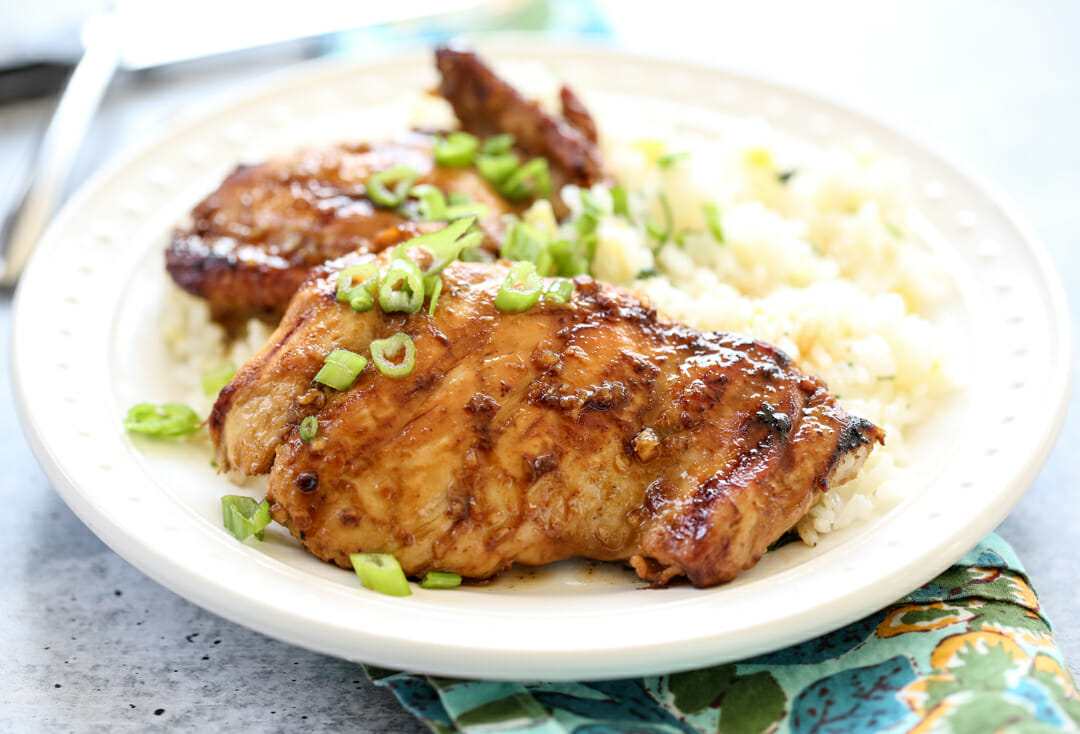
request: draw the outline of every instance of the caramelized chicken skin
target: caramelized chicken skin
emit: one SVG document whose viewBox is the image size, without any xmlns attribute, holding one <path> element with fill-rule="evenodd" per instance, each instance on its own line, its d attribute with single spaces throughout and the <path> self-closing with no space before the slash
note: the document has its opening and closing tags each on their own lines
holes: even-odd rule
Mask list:
<svg viewBox="0 0 1080 734">
<path fill-rule="evenodd" d="M 519 212 L 527 202 L 508 202 L 472 168 L 449 168 L 436 165 L 433 156 L 434 135 L 413 133 L 397 140 L 313 149 L 257 165 L 241 166 L 193 210 L 191 225 L 176 230 L 166 252 L 166 268 L 179 287 L 208 301 L 215 319 L 228 325 L 256 316 L 278 319 L 284 312 L 290 298 L 316 265 L 354 251 L 378 252 L 388 243 L 372 239 L 375 234 L 409 221 L 395 210 L 377 207 L 368 197 L 366 183 L 372 173 L 403 165 L 421 174 L 417 183 L 430 183 L 446 193 L 463 193 L 488 210 L 480 224 L 488 251 L 497 252 L 503 236 L 502 215 Z M 589 185 L 605 176 L 596 143 L 596 126 L 582 102 L 566 87 L 562 95 L 565 120 L 550 116 L 499 78 L 474 53 L 446 48 L 437 51 L 438 66 L 443 75 L 441 89 L 467 128 L 481 134 L 514 133 L 521 153 L 548 158 L 554 181 Z M 556 199 L 555 210 L 563 215 L 567 209 Z"/>
<path fill-rule="evenodd" d="M 500 78 L 471 50 L 454 46 L 444 46 L 436 50 L 436 63 L 441 76 L 438 92 L 449 101 L 465 129 L 480 135 L 487 135 L 499 132 L 513 134 L 519 148 L 528 154 L 548 158 L 558 185 L 570 183 L 586 187 L 609 178 L 597 144 L 597 131 L 595 123 L 578 97 L 567 86 L 561 90 L 562 118 L 544 111 L 537 102 L 528 100 L 509 84 Z"/>
<path fill-rule="evenodd" d="M 420 173 L 417 183 L 431 183 L 445 192 L 463 193 L 488 210 L 480 225 L 486 235 L 488 248 L 496 252 L 502 237 L 501 215 L 516 210 L 472 169 L 447 168 L 434 165 L 431 135 L 412 134 L 390 142 L 323 148 L 252 166 L 241 166 L 193 210 L 191 227 L 176 230 L 166 252 L 166 266 L 174 281 L 188 292 L 208 300 L 217 319 L 225 321 L 263 315 L 280 318 L 292 296 L 316 265 L 356 250 L 376 252 L 397 242 L 376 239 L 376 235 L 396 226 L 407 226 L 409 220 L 395 211 L 378 207 L 366 197 L 366 181 L 373 172 L 404 165 Z"/>
<path fill-rule="evenodd" d="M 445 287 L 434 316 L 354 312 L 334 299 L 335 271 L 371 256 L 354 254 L 330 264 L 298 292 L 274 336 L 220 394 L 209 423 L 220 466 L 252 474 L 270 471 L 268 493 L 274 515 L 317 557 L 348 567 L 350 552 L 392 552 L 411 576 L 438 569 L 474 578 L 488 578 L 514 563 L 541 564 L 572 557 L 628 561 L 642 577 L 660 585 L 681 574 L 700 587 L 724 582 L 750 566 L 805 513 L 818 493 L 853 470 L 884 433 L 843 411 L 818 379 L 804 374 L 773 346 L 725 333 L 702 333 L 664 320 L 633 294 L 581 276 L 569 305 L 544 302 L 520 314 L 501 313 L 492 305 L 508 265 L 455 262 L 443 272 Z M 411 335 L 417 349 L 415 369 L 406 378 L 387 378 L 368 365 L 351 388 L 341 392 L 312 383 L 326 353 L 341 347 L 366 355 L 369 342 L 401 332 Z M 318 417 L 318 437 L 302 442 L 297 426 L 309 414 Z"/>
</svg>

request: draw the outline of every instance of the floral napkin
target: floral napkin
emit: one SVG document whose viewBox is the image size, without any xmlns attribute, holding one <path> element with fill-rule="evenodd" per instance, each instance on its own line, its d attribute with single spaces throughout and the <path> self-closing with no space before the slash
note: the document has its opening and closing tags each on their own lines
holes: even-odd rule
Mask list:
<svg viewBox="0 0 1080 734">
<path fill-rule="evenodd" d="M 783 650 L 734 663 L 666 675 L 597 682 L 566 683 L 465 681 L 366 668 L 371 680 L 394 691 L 401 702 L 435 732 L 512 732 L 520 734 L 680 733 L 719 732 L 726 734 L 880 732 L 1080 732 L 1080 697 L 1018 558 L 1004 541 L 993 534 L 943 574 L 892 605 L 830 634 Z"/>
</svg>

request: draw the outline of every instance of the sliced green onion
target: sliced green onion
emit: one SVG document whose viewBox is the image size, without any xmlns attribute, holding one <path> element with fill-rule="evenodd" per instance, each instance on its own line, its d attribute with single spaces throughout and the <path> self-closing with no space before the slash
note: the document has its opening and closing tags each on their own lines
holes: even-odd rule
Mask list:
<svg viewBox="0 0 1080 734">
<path fill-rule="evenodd" d="M 411 374 L 415 366 L 416 354 L 415 344 L 410 336 L 404 333 L 398 333 L 391 337 L 379 340 L 373 340 L 370 344 L 370 350 L 375 367 L 385 376 L 393 378 L 403 377 Z"/>
<path fill-rule="evenodd" d="M 336 349 L 326 356 L 323 366 L 314 378 L 316 382 L 338 390 L 347 390 L 367 364 L 367 358 L 344 349 Z"/>
<path fill-rule="evenodd" d="M 552 242 L 549 246 L 548 251 L 554 261 L 554 274 L 565 277 L 572 277 L 583 274 L 587 274 L 589 270 L 589 263 L 585 258 L 580 256 L 580 243 L 572 243 L 568 240 L 563 239 Z"/>
<path fill-rule="evenodd" d="M 430 589 L 443 589 L 454 588 L 458 586 L 462 583 L 462 577 L 456 573 L 446 572 L 437 572 L 434 571 L 426 573 L 420 583 L 421 588 Z"/>
<path fill-rule="evenodd" d="M 585 211 L 593 214 L 599 216 L 603 214 L 603 207 L 596 195 L 592 190 L 583 188 L 580 191 L 580 198 Z"/>
<path fill-rule="evenodd" d="M 590 234 L 596 230 L 599 224 L 599 219 L 598 215 L 586 209 L 576 221 L 575 226 L 578 233 L 582 235 Z"/>
<path fill-rule="evenodd" d="M 724 244 L 724 235 L 719 216 L 719 211 L 717 205 L 713 203 L 704 203 L 703 208 L 704 214 L 708 228 L 714 239 L 720 244 Z"/>
<path fill-rule="evenodd" d="M 510 260 L 530 262 L 534 264 L 538 273 L 545 274 L 552 272 L 554 260 L 549 250 L 550 242 L 550 237 L 540 230 L 516 218 L 509 220 L 500 253 L 500 257 Z"/>
<path fill-rule="evenodd" d="M 158 405 L 147 403 L 140 403 L 129 409 L 123 421 L 123 425 L 126 431 L 156 438 L 168 438 L 193 434 L 199 429 L 200 419 L 193 409 L 182 404 L 168 403 Z"/>
<path fill-rule="evenodd" d="M 484 141 L 480 150 L 483 155 L 496 155 L 505 154 L 510 152 L 515 142 L 515 137 L 511 134 L 500 134 L 487 137 Z"/>
<path fill-rule="evenodd" d="M 438 274 L 450 263 L 457 259 L 464 249 L 477 245 L 482 241 L 483 236 L 480 232 L 472 230 L 476 217 L 455 220 L 443 229 L 416 237 L 404 244 L 403 250 L 413 250 L 417 248 L 424 250 L 431 256 L 431 261 L 420 273 L 423 278 Z"/>
<path fill-rule="evenodd" d="M 443 281 L 441 277 L 435 275 L 435 280 L 434 285 L 430 292 L 430 299 L 428 311 L 429 316 L 434 316 L 435 309 L 443 288 Z"/>
<path fill-rule="evenodd" d="M 479 203 L 472 202 L 461 204 L 452 204 L 447 207 L 445 219 L 452 221 L 467 217 L 482 218 L 486 217 L 488 213 L 488 208 L 484 205 Z"/>
<path fill-rule="evenodd" d="M 657 161 L 658 167 L 662 169 L 668 169 L 680 161 L 690 157 L 690 153 L 687 151 L 682 151 L 680 152 L 672 153 L 661 156 Z"/>
<path fill-rule="evenodd" d="M 261 542 L 264 538 L 264 528 L 268 526 L 271 520 L 268 500 L 259 502 L 249 497 L 237 495 L 226 495 L 221 498 L 224 527 L 228 530 L 240 541 L 244 541 L 249 537 L 254 536 Z"/>
<path fill-rule="evenodd" d="M 662 193 L 659 197 L 659 201 L 664 215 L 664 222 L 660 223 L 653 220 L 646 221 L 646 230 L 649 235 L 654 238 L 661 244 L 665 243 L 671 236 L 673 227 L 673 217 L 671 207 L 666 195 Z"/>
<path fill-rule="evenodd" d="M 350 560 L 363 586 L 380 593 L 395 596 L 409 596 L 412 592 L 402 568 L 396 558 L 391 553 L 356 553 L 350 555 Z"/>
<path fill-rule="evenodd" d="M 500 194 L 511 200 L 521 199 L 530 196 L 546 197 L 550 195 L 552 187 L 547 159 L 542 158 L 533 158 L 532 160 L 517 168 L 499 185 Z"/>
<path fill-rule="evenodd" d="M 367 290 L 361 287 L 356 287 L 349 293 L 349 304 L 352 309 L 357 312 L 365 312 L 371 310 L 374 305 L 374 298 Z"/>
<path fill-rule="evenodd" d="M 403 257 L 393 259 L 383 279 L 379 289 L 379 306 L 385 313 L 395 312 L 416 313 L 422 308 L 425 292 L 422 273 L 418 267 L 412 260 Z"/>
<path fill-rule="evenodd" d="M 232 363 L 225 363 L 208 371 L 201 376 L 201 382 L 203 390 L 205 396 L 216 396 L 231 380 L 236 373 L 236 366 Z"/>
<path fill-rule="evenodd" d="M 476 159 L 476 168 L 483 178 L 498 187 L 516 171 L 520 164 L 518 158 L 512 153 L 492 155 L 478 155 Z"/>
<path fill-rule="evenodd" d="M 594 261 L 599 243 L 599 239 L 597 233 L 591 233 L 579 238 L 578 245 L 578 252 L 585 258 L 586 262 L 590 264 Z"/>
<path fill-rule="evenodd" d="M 410 194 L 419 200 L 418 212 L 422 221 L 438 221 L 447 219 L 447 203 L 442 191 L 430 184 L 423 184 L 412 188 Z"/>
<path fill-rule="evenodd" d="M 349 267 L 341 271 L 338 276 L 336 294 L 337 300 L 349 304 L 355 311 L 360 312 L 370 310 L 373 306 L 375 294 L 378 288 L 379 280 L 379 270 L 377 264 L 372 262 Z"/>
<path fill-rule="evenodd" d="M 659 272 L 654 268 L 649 268 L 641 271 L 635 276 L 637 280 L 659 277 Z"/>
<path fill-rule="evenodd" d="M 316 437 L 318 430 L 318 419 L 314 416 L 307 416 L 301 421 L 299 431 L 300 437 L 303 442 L 309 442 Z"/>
<path fill-rule="evenodd" d="M 447 203 L 451 206 L 466 205 L 474 203 L 472 198 L 467 192 L 449 192 L 447 195 Z"/>
<path fill-rule="evenodd" d="M 517 262 L 511 268 L 495 299 L 495 307 L 501 311 L 512 313 L 522 312 L 534 306 L 539 300 L 543 289 L 544 283 L 536 271 L 536 266 L 530 262 Z"/>
<path fill-rule="evenodd" d="M 543 299 L 563 304 L 569 302 L 574 290 L 574 283 L 569 280 L 560 278 L 553 281 L 544 289 L 543 295 Z"/>
<path fill-rule="evenodd" d="M 412 185 L 419 176 L 418 172 L 406 166 L 395 166 L 372 174 L 367 181 L 367 195 L 375 203 L 385 207 L 396 207 L 406 199 Z M 388 187 L 393 184 L 393 189 Z"/>
<path fill-rule="evenodd" d="M 444 138 L 437 139 L 434 148 L 434 158 L 439 165 L 451 167 L 465 167 L 471 165 L 477 152 L 479 145 L 478 139 L 469 133 L 459 131 L 451 133 Z"/>
<path fill-rule="evenodd" d="M 614 186 L 610 191 L 613 207 L 613 214 L 622 216 L 628 220 L 633 221 L 629 209 L 628 194 L 625 188 L 618 186 Z"/>
</svg>

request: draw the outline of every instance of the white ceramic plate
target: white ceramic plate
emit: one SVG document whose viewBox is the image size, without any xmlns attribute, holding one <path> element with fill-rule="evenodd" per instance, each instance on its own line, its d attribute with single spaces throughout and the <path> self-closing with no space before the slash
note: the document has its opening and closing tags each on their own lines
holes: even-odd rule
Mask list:
<svg viewBox="0 0 1080 734">
<path fill-rule="evenodd" d="M 20 285 L 14 326 L 13 369 L 18 407 L 32 446 L 58 492 L 87 525 L 113 549 L 160 583 L 213 612 L 291 643 L 349 659 L 439 674 L 496 678 L 601 678 L 661 672 L 740 658 L 811 638 L 879 608 L 931 578 L 993 530 L 1025 491 L 1050 451 L 1063 418 L 1071 349 L 1064 296 L 1042 247 L 996 198 L 939 155 L 856 113 L 790 89 L 719 71 L 612 52 L 516 39 L 481 49 L 501 64 L 540 61 L 584 92 L 599 115 L 631 105 L 693 131 L 708 131 L 716 115 L 763 116 L 782 131 L 821 145 L 869 135 L 882 149 L 909 159 L 918 209 L 953 264 L 960 295 L 943 316 L 967 362 L 967 389 L 914 437 L 908 499 L 879 520 L 830 535 L 814 550 L 795 543 L 768 555 L 758 566 L 722 588 L 646 590 L 620 567 L 573 563 L 506 576 L 488 586 L 416 593 L 402 600 L 362 590 L 354 575 L 314 560 L 279 529 L 268 533 L 266 542 L 238 543 L 221 528 L 219 497 L 237 490 L 209 467 L 206 448 L 131 442 L 121 429 L 122 414 L 135 402 L 177 398 L 157 324 L 165 292 L 162 249 L 171 227 L 237 163 L 308 144 L 375 138 L 400 128 L 407 114 L 398 91 L 424 89 L 435 81 L 429 53 L 365 67 L 341 62 L 308 66 L 247 97 L 163 133 L 156 142 L 95 178 L 68 206 L 45 237 Z"/>
</svg>

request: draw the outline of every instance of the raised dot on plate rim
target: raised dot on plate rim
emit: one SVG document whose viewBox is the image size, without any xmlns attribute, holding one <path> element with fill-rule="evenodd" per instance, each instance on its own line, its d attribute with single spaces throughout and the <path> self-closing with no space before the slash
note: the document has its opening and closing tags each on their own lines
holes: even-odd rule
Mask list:
<svg viewBox="0 0 1080 734">
<path fill-rule="evenodd" d="M 780 117 L 784 115 L 788 112 L 790 105 L 788 101 L 781 97 L 771 97 L 764 102 L 764 111 L 767 116 L 772 117 Z"/>
<path fill-rule="evenodd" d="M 928 198 L 935 199 L 940 199 L 944 197 L 945 191 L 944 185 L 939 181 L 933 180 L 925 183 L 923 187 L 923 192 Z"/>
<path fill-rule="evenodd" d="M 209 154 L 206 146 L 200 143 L 190 143 L 184 150 L 185 157 L 190 163 L 200 164 L 206 161 Z"/>
<path fill-rule="evenodd" d="M 957 211 L 954 217 L 955 224 L 964 229 L 973 229 L 976 225 L 978 220 L 977 216 L 973 211 L 964 209 Z"/>
<path fill-rule="evenodd" d="M 225 136 L 228 141 L 235 144 L 245 142 L 250 134 L 250 129 L 246 123 L 238 122 L 234 122 L 229 124 L 226 130 Z"/>
<path fill-rule="evenodd" d="M 112 241 L 114 234 L 114 228 L 111 222 L 103 221 L 97 221 L 92 224 L 90 228 L 90 233 L 95 240 L 102 244 L 107 244 Z"/>
<path fill-rule="evenodd" d="M 832 131 L 833 123 L 832 119 L 827 115 L 820 113 L 816 113 L 809 118 L 809 128 L 813 134 L 824 135 Z"/>
<path fill-rule="evenodd" d="M 159 188 L 166 188 L 172 185 L 175 180 L 175 174 L 171 168 L 163 165 L 158 165 L 153 168 L 150 173 L 150 180 L 153 185 Z"/>
<path fill-rule="evenodd" d="M 665 79 L 668 90 L 678 94 L 687 92 L 692 86 L 692 82 L 690 76 L 684 72 L 676 71 L 669 74 Z"/>
<path fill-rule="evenodd" d="M 142 215 L 145 209 L 145 201 L 141 195 L 131 192 L 125 194 L 121 201 L 121 207 L 128 216 L 138 216 Z"/>
<path fill-rule="evenodd" d="M 720 81 L 715 87 L 714 92 L 716 97 L 721 103 L 730 104 L 736 102 L 739 98 L 741 93 L 738 85 L 730 81 Z"/>
<path fill-rule="evenodd" d="M 1000 255 L 1002 248 L 998 241 L 990 239 L 984 239 L 977 245 L 977 253 L 984 258 L 994 258 Z"/>
</svg>

